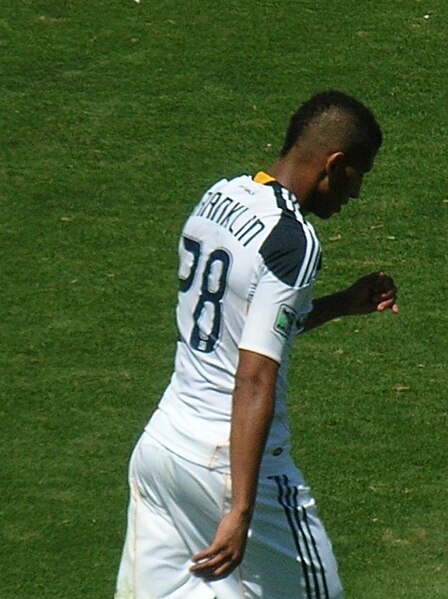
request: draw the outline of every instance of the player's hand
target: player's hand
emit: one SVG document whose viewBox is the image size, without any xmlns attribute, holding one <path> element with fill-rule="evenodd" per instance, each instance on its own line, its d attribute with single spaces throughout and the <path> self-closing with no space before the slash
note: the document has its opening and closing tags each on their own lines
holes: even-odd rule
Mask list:
<svg viewBox="0 0 448 599">
<path fill-rule="evenodd" d="M 397 289 L 392 278 L 381 271 L 381 272 L 372 273 L 359 279 L 350 287 L 343 292 L 348 314 L 365 314 L 373 312 L 383 312 L 389 309 L 392 313 L 397 314 L 399 310 L 397 303 Z"/>
<path fill-rule="evenodd" d="M 218 526 L 214 539 L 209 547 L 193 556 L 192 560 L 195 564 L 190 569 L 191 572 L 199 576 L 213 579 L 222 578 L 230 574 L 242 561 L 247 540 L 248 526 L 247 520 L 231 511 L 223 518 Z"/>
</svg>

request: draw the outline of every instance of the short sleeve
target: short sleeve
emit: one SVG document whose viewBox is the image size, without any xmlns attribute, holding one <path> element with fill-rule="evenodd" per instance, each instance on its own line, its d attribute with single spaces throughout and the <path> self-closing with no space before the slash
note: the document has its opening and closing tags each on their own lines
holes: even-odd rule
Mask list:
<svg viewBox="0 0 448 599">
<path fill-rule="evenodd" d="M 239 349 L 249 350 L 266 356 L 280 363 L 284 347 L 290 337 L 296 330 L 296 322 L 304 320 L 312 308 L 313 283 L 300 287 L 292 287 L 279 280 L 268 268 L 264 267 L 264 271 L 259 281 L 250 305 L 239 345 Z"/>
<path fill-rule="evenodd" d="M 280 363 L 284 347 L 293 333 L 297 332 L 297 323 L 302 323 L 312 308 L 313 285 L 320 263 L 320 246 L 313 229 L 305 223 L 299 222 L 288 213 L 283 213 L 278 222 L 264 242 L 259 251 L 259 258 L 261 262 L 258 279 L 250 305 L 238 348 L 253 351 L 267 356 Z"/>
</svg>

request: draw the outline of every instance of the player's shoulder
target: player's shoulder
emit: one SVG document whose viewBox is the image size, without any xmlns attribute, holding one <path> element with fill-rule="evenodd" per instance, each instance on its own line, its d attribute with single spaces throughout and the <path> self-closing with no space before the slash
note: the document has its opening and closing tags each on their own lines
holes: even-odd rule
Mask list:
<svg viewBox="0 0 448 599">
<path fill-rule="evenodd" d="M 284 188 L 275 183 L 271 187 L 280 211 L 279 217 L 262 244 L 259 251 L 267 268 L 280 280 L 289 285 L 307 285 L 315 275 L 320 265 L 321 250 L 319 241 L 312 225 L 304 217 L 294 197 Z"/>
<path fill-rule="evenodd" d="M 205 197 L 211 194 L 219 192 L 224 193 L 241 193 L 248 190 L 253 182 L 252 178 L 248 174 L 243 174 L 230 178 L 223 178 L 218 180 L 212 184 L 208 187 L 204 194 Z"/>
<path fill-rule="evenodd" d="M 236 199 L 249 198 L 254 198 L 258 201 L 263 198 L 268 198 L 275 199 L 275 193 L 273 187 L 262 185 L 255 180 L 254 177 L 248 174 L 242 174 L 231 178 L 222 178 L 211 185 L 206 191 L 203 196 L 203 200 L 208 198 L 216 193 L 225 194 Z"/>
</svg>

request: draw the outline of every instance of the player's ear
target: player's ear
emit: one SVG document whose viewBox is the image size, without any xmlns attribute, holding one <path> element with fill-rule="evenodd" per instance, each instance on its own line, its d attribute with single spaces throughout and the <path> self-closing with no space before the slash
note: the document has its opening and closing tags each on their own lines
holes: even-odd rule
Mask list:
<svg viewBox="0 0 448 599">
<path fill-rule="evenodd" d="M 326 160 L 325 167 L 325 171 L 328 176 L 336 172 L 338 168 L 345 166 L 345 154 L 339 150 L 338 152 L 334 152 L 328 155 Z"/>
</svg>

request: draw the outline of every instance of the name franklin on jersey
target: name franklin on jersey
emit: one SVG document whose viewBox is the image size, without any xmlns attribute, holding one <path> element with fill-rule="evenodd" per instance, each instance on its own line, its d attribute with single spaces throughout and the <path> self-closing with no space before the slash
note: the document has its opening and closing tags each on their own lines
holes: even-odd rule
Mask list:
<svg viewBox="0 0 448 599">
<path fill-rule="evenodd" d="M 250 209 L 237 201 L 219 192 L 212 193 L 210 192 L 196 210 L 195 215 L 206 218 L 224 227 L 239 241 L 246 246 L 254 239 L 265 229 L 265 225 L 256 214 L 248 215 Z"/>
</svg>

